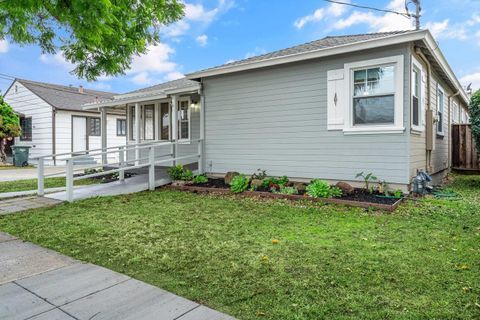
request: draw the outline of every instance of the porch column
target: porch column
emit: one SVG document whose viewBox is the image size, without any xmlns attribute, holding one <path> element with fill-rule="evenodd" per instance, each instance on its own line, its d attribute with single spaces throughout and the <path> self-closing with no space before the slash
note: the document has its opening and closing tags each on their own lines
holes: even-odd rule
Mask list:
<svg viewBox="0 0 480 320">
<path fill-rule="evenodd" d="M 107 114 L 105 106 L 104 108 L 101 108 L 101 144 L 102 152 L 106 152 L 107 146 Z M 107 156 L 106 154 L 102 154 L 102 166 L 105 166 L 107 163 Z"/>
<path fill-rule="evenodd" d="M 135 131 L 136 137 L 135 141 L 137 145 L 140 144 L 141 140 L 140 138 L 141 133 L 140 126 L 141 125 L 140 120 L 140 105 L 137 101 L 137 103 L 135 103 L 135 109 L 134 107 L 135 113 Z M 135 159 L 138 159 L 140 158 L 140 150 L 136 149 L 135 152 Z M 139 164 L 139 160 L 135 161 L 135 165 L 137 165 Z"/>
<path fill-rule="evenodd" d="M 205 161 L 204 154 L 204 150 L 205 142 L 204 144 L 205 134 L 205 108 L 203 90 L 199 90 L 200 98 L 200 133 L 199 152 L 200 157 L 199 160 L 199 166 L 198 170 L 199 174 L 203 174 L 205 166 L 204 161 Z"/>
<path fill-rule="evenodd" d="M 173 158 L 177 158 L 178 154 L 178 144 L 177 146 L 178 138 L 178 112 L 177 101 L 177 97 L 178 96 L 174 95 L 171 97 L 172 101 L 172 106 L 171 110 L 172 114 L 172 135 L 171 140 L 173 141 L 172 148 L 172 152 Z M 172 165 L 176 165 L 177 162 L 178 161 L 174 160 Z"/>
</svg>

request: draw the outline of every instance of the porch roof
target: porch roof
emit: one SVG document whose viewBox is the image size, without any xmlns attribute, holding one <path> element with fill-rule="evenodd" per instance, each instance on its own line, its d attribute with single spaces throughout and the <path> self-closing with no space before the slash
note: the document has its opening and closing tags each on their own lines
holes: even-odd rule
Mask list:
<svg viewBox="0 0 480 320">
<path fill-rule="evenodd" d="M 189 93 L 197 92 L 201 87 L 199 82 L 194 81 L 184 78 L 176 80 L 129 92 L 124 94 L 116 95 L 111 99 L 100 101 L 93 103 L 84 104 L 83 107 L 84 110 L 108 107 L 116 107 L 125 106 L 130 103 L 144 102 L 153 100 L 164 99 L 176 94 Z"/>
</svg>

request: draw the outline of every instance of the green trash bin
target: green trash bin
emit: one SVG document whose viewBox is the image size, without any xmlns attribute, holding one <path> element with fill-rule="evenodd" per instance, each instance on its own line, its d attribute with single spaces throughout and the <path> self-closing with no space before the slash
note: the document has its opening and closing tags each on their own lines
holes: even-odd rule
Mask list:
<svg viewBox="0 0 480 320">
<path fill-rule="evenodd" d="M 17 146 L 13 145 L 12 147 L 11 145 L 14 166 L 19 167 L 23 167 L 28 165 L 29 154 L 29 150 L 32 146 Z"/>
</svg>

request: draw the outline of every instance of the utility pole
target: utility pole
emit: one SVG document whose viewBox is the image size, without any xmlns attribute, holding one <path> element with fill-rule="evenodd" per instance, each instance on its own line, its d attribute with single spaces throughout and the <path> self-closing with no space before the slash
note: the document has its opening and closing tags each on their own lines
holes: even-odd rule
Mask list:
<svg viewBox="0 0 480 320">
<path fill-rule="evenodd" d="M 420 0 L 411 0 L 412 3 L 415 4 L 416 8 L 416 12 L 414 16 L 413 13 L 411 16 L 415 18 L 415 29 L 418 30 L 420 29 L 420 25 L 421 9 L 421 5 Z"/>
</svg>

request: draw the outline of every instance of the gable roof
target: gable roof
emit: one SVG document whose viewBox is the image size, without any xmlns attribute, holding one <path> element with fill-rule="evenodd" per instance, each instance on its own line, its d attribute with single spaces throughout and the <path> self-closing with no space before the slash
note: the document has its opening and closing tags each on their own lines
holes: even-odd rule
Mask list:
<svg viewBox="0 0 480 320">
<path fill-rule="evenodd" d="M 112 99 L 115 94 L 114 93 L 87 89 L 83 89 L 83 93 L 80 93 L 78 87 L 60 85 L 21 79 L 17 79 L 14 80 L 20 83 L 53 107 L 60 109 L 78 111 L 83 111 L 82 107 L 84 104 L 93 102 L 99 99 L 99 100 Z"/>
<path fill-rule="evenodd" d="M 191 80 L 188 79 L 184 77 L 184 78 L 179 79 L 159 84 L 145 88 L 140 89 L 125 93 L 128 94 L 141 93 L 145 93 L 153 91 L 162 91 L 174 89 L 180 89 L 198 85 L 198 82 Z"/>
<path fill-rule="evenodd" d="M 422 44 L 436 66 L 437 71 L 442 73 L 455 90 L 459 93 L 465 103 L 468 103 L 468 97 L 443 54 L 438 48 L 438 44 L 433 37 L 429 30 L 406 30 L 404 31 L 399 31 L 375 33 L 340 36 L 329 36 L 322 39 L 261 55 L 194 72 L 186 75 L 187 79 L 197 80 L 208 77 L 237 72 L 250 70 L 303 61 L 341 54 L 358 52 L 358 51 L 400 44 L 413 43 L 418 44 Z"/>
</svg>

